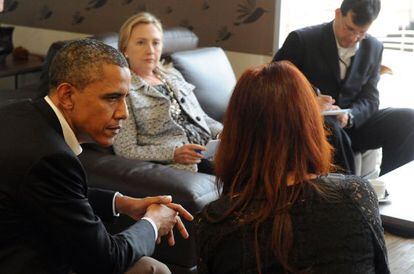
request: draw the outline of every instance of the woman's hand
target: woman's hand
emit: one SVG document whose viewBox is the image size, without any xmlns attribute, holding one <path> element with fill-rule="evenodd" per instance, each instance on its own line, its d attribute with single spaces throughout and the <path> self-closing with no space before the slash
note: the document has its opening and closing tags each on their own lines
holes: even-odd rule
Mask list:
<svg viewBox="0 0 414 274">
<path fill-rule="evenodd" d="M 174 162 L 182 164 L 196 164 L 200 163 L 200 162 L 203 157 L 203 156 L 200 151 L 205 151 L 206 149 L 205 147 L 200 145 L 194 144 L 186 144 L 174 150 Z"/>
</svg>

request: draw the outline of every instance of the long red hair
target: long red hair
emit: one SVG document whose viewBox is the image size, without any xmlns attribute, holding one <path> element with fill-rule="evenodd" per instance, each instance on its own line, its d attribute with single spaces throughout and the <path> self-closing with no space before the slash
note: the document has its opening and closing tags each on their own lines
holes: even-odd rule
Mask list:
<svg viewBox="0 0 414 274">
<path fill-rule="evenodd" d="M 249 212 L 244 221 L 255 225 L 256 237 L 258 228 L 266 220 L 273 219 L 272 247 L 279 261 L 286 270 L 292 270 L 288 263 L 288 256 L 293 237 L 290 217 L 288 211 L 290 205 L 294 204 L 304 183 L 313 184 L 308 180 L 311 174 L 319 175 L 328 173 L 331 168 L 332 148 L 327 140 L 323 122 L 313 89 L 303 74 L 293 64 L 283 61 L 263 65 L 249 69 L 240 78 L 231 97 L 224 121 L 224 129 L 221 135 L 221 142 L 215 158 L 215 169 L 218 183 L 223 195 L 234 197 L 230 209 L 224 214 L 224 218 L 235 212 L 239 214 Z M 258 207 L 252 212 L 248 210 L 253 199 L 258 197 L 262 198 Z M 260 272 L 259 246 L 255 246 L 259 272 Z M 297 187 L 288 187 L 288 180 L 295 182 Z"/>
</svg>

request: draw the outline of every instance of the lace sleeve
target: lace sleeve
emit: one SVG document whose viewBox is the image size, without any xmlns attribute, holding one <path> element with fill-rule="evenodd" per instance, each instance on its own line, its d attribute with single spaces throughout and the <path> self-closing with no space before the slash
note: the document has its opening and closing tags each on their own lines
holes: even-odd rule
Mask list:
<svg viewBox="0 0 414 274">
<path fill-rule="evenodd" d="M 358 205 L 367 221 L 375 227 L 381 227 L 381 221 L 379 213 L 378 202 L 375 192 L 371 186 L 368 181 L 356 176 L 347 176 L 345 187 L 345 192 L 347 192 L 352 200 Z M 381 228 L 381 234 L 383 231 Z"/>
<path fill-rule="evenodd" d="M 373 189 L 367 180 L 361 178 L 356 176 L 347 176 L 345 180 L 346 182 L 344 185 L 345 191 L 349 196 L 355 203 L 361 211 L 362 214 L 368 223 L 371 229 L 376 240 L 378 250 L 376 255 L 377 259 L 377 267 L 381 272 L 379 273 L 389 273 L 388 267 L 388 263 L 387 254 L 384 237 L 384 231 L 382 225 L 379 212 L 378 201 L 377 197 Z"/>
</svg>

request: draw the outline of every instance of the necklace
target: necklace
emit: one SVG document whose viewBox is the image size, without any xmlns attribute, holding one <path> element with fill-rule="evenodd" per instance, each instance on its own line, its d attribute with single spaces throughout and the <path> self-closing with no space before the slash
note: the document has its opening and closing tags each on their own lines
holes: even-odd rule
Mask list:
<svg viewBox="0 0 414 274">
<path fill-rule="evenodd" d="M 181 108 L 176 99 L 173 91 L 166 79 L 159 74 L 157 74 L 158 77 L 161 81 L 168 92 L 168 94 L 170 101 L 170 112 L 171 116 L 175 118 L 179 116 L 181 113 Z"/>
</svg>

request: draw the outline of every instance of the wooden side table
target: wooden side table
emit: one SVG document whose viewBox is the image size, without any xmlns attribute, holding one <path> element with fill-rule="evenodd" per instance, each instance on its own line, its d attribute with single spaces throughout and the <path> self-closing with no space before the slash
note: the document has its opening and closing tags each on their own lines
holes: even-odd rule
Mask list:
<svg viewBox="0 0 414 274">
<path fill-rule="evenodd" d="M 18 75 L 34 72 L 41 71 L 44 59 L 44 57 L 39 55 L 29 54 L 28 59 L 26 60 L 14 60 L 12 54 L 9 54 L 6 58 L 6 62 L 0 65 L 0 77 L 14 76 L 15 89 L 19 88 L 18 87 Z"/>
</svg>

